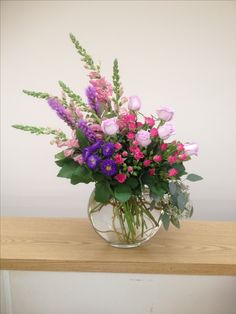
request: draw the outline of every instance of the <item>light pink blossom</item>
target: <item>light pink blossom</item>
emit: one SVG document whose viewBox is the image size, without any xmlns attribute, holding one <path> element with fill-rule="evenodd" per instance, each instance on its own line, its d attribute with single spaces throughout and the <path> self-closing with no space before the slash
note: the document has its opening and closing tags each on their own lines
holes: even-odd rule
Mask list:
<svg viewBox="0 0 236 314">
<path fill-rule="evenodd" d="M 103 132 L 106 134 L 110 135 L 114 135 L 114 134 L 118 133 L 119 129 L 119 126 L 118 126 L 116 118 L 109 118 L 111 119 L 107 119 L 103 121 L 102 122 L 101 127 Z"/>
<path fill-rule="evenodd" d="M 140 110 L 141 106 L 141 101 L 139 97 L 137 96 L 131 96 L 130 95 L 129 100 L 128 106 L 129 110 L 136 111 Z"/>
<path fill-rule="evenodd" d="M 196 155 L 197 157 L 199 149 L 199 148 L 197 143 L 193 142 L 192 143 L 188 143 L 184 144 L 184 148 L 185 154 L 189 155 L 187 156 Z"/>
<path fill-rule="evenodd" d="M 139 145 L 143 147 L 145 147 L 149 145 L 151 143 L 150 134 L 148 131 L 144 130 L 139 130 L 141 131 L 138 131 L 135 138 Z"/>
<path fill-rule="evenodd" d="M 169 138 L 171 135 L 175 134 L 175 128 L 172 124 L 167 122 L 168 123 L 166 123 L 158 128 L 158 134 L 160 138 L 164 140 Z"/>
<path fill-rule="evenodd" d="M 170 121 L 172 118 L 174 114 L 174 112 L 171 108 L 166 106 L 164 106 L 160 107 L 157 111 L 157 114 L 160 119 L 166 121 Z"/>
</svg>

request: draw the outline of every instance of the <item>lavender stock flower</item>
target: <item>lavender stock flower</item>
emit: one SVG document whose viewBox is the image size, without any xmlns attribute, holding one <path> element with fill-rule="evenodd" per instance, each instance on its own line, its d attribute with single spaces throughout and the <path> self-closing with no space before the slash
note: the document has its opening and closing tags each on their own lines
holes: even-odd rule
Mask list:
<svg viewBox="0 0 236 314">
<path fill-rule="evenodd" d="M 54 110 L 55 110 L 58 116 L 67 123 L 70 127 L 74 128 L 75 126 L 74 120 L 73 122 L 71 119 L 67 114 L 66 110 L 60 102 L 59 99 L 55 98 L 49 98 L 48 101 L 49 106 Z"/>
<path fill-rule="evenodd" d="M 82 129 L 81 130 L 90 142 L 94 142 L 96 141 L 96 137 L 95 133 L 88 125 L 87 121 L 83 119 L 81 119 L 78 124 L 78 128 Z"/>
<path fill-rule="evenodd" d="M 86 90 L 86 94 L 88 101 L 89 106 L 98 114 L 99 113 L 99 109 L 100 109 L 99 103 L 97 99 L 96 92 L 96 88 L 92 86 L 89 86 Z"/>
</svg>

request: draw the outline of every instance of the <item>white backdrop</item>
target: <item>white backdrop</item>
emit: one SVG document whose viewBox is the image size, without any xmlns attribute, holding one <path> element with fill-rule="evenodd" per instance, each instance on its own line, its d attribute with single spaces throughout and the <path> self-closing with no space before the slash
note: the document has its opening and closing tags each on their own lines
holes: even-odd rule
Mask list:
<svg viewBox="0 0 236 314">
<path fill-rule="evenodd" d="M 172 106 L 176 112 L 174 121 L 177 129 L 177 138 L 183 141 L 197 141 L 200 146 L 199 156 L 188 163 L 187 169 L 203 176 L 205 180 L 190 186 L 195 209 L 194 219 L 231 220 L 236 219 L 236 199 L 235 186 L 236 168 L 235 163 L 236 147 L 235 143 L 236 127 L 235 119 L 236 107 L 236 1 L 59 1 L 19 1 L 2 1 L 1 20 L 1 61 L 2 65 L 1 80 L 1 145 L 2 215 L 33 216 L 85 216 L 88 197 L 92 189 L 92 185 L 71 186 L 68 180 L 55 177 L 58 171 L 53 156 L 59 149 L 49 145 L 50 137 L 38 137 L 15 130 L 10 125 L 19 123 L 67 129 L 45 102 L 23 95 L 22 89 L 46 91 L 52 94 L 61 94 L 56 81 L 61 79 L 83 96 L 88 81 L 79 57 L 69 39 L 69 32 L 74 33 L 84 46 L 97 60 L 101 60 L 103 72 L 107 77 L 111 77 L 112 62 L 115 57 L 119 58 L 122 80 L 127 95 L 138 94 L 143 101 L 143 112 L 147 114 L 166 104 Z M 235 310 L 235 302 L 231 292 L 235 290 L 235 277 L 148 276 L 140 275 L 11 272 L 5 273 L 3 293 L 2 314 L 63 313 L 117 313 L 123 310 L 127 313 L 193 313 L 213 314 L 218 313 L 232 314 Z M 120 295 L 121 290 L 125 294 L 122 302 L 114 303 L 114 296 Z M 108 307 L 102 308 L 103 302 L 106 295 Z"/>
<path fill-rule="evenodd" d="M 68 36 L 69 32 L 74 33 L 84 46 L 96 60 L 101 60 L 103 72 L 107 77 L 111 77 L 112 62 L 115 57 L 119 58 L 122 80 L 127 95 L 138 94 L 143 102 L 143 112 L 147 114 L 155 111 L 159 106 L 167 104 L 173 107 L 176 112 L 174 121 L 177 129 L 177 138 L 183 141 L 197 141 L 200 146 L 199 156 L 188 163 L 187 170 L 204 176 L 204 181 L 191 184 L 192 197 L 195 207 L 195 219 L 235 219 L 236 205 L 235 180 L 236 172 L 235 161 L 236 149 L 235 143 L 236 125 L 235 121 L 236 103 L 236 1 L 218 1 L 96 1 L 2 1 L 2 96 L 2 214 L 7 215 L 58 216 L 85 216 L 88 197 L 93 187 L 92 185 L 71 186 L 68 180 L 55 177 L 58 171 L 53 158 L 58 149 L 49 145 L 50 138 L 46 136 L 38 137 L 11 128 L 11 124 L 18 123 L 33 125 L 59 127 L 67 131 L 67 128 L 48 107 L 46 102 L 29 97 L 22 93 L 22 89 L 45 91 L 60 95 L 60 89 L 56 81 L 62 80 L 83 96 L 88 79 L 79 57 Z"/>
</svg>

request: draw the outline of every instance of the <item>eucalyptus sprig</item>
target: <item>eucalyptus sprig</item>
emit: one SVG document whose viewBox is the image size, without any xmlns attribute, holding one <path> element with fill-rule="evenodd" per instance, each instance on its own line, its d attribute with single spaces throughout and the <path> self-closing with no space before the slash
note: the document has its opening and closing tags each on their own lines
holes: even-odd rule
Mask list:
<svg viewBox="0 0 236 314">
<path fill-rule="evenodd" d="M 36 135 L 54 135 L 55 139 L 62 140 L 67 140 L 67 135 L 66 137 L 65 133 L 58 129 L 54 129 L 47 127 L 38 127 L 25 125 L 21 125 L 15 124 L 17 125 L 12 125 L 12 127 L 20 130 L 29 132 Z"/>
<path fill-rule="evenodd" d="M 72 33 L 70 33 L 70 36 L 71 40 L 75 46 L 75 47 L 80 55 L 82 56 L 82 61 L 85 62 L 86 65 L 89 70 L 98 71 L 99 73 L 100 67 L 101 66 L 95 64 L 92 58 L 87 52 L 81 45 L 80 43 Z"/>
</svg>

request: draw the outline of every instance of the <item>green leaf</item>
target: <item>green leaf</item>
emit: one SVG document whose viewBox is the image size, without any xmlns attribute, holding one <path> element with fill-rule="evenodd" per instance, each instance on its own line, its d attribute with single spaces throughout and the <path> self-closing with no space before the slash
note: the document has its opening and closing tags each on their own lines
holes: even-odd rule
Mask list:
<svg viewBox="0 0 236 314">
<path fill-rule="evenodd" d="M 114 190 L 114 194 L 117 200 L 121 202 L 125 202 L 128 201 L 131 196 L 132 192 L 130 187 L 129 185 L 124 183 L 125 184 L 120 184 L 116 186 L 115 186 Z"/>
<path fill-rule="evenodd" d="M 94 181 L 103 181 L 107 178 L 101 173 L 97 172 L 93 172 L 92 174 Z"/>
<path fill-rule="evenodd" d="M 170 183 L 169 181 L 169 190 L 171 195 L 175 195 L 177 189 L 176 186 L 175 182 L 171 181 Z"/>
<path fill-rule="evenodd" d="M 156 184 L 151 186 L 150 185 L 150 189 L 152 193 L 152 196 L 154 193 L 155 197 L 159 197 L 159 198 L 163 197 L 166 192 L 160 185 Z"/>
<path fill-rule="evenodd" d="M 88 140 L 84 133 L 80 130 L 82 129 L 77 129 L 76 133 L 79 143 L 79 144 L 82 149 L 88 146 L 89 145 L 89 141 Z"/>
<path fill-rule="evenodd" d="M 111 196 L 111 189 L 109 183 L 106 181 L 100 181 L 95 184 L 95 200 L 98 202 L 103 203 L 107 203 L 109 200 Z"/>
<path fill-rule="evenodd" d="M 188 180 L 193 182 L 202 180 L 204 178 L 200 176 L 195 174 L 190 174 L 185 178 Z"/>
<path fill-rule="evenodd" d="M 163 224 L 165 230 L 168 230 L 170 221 L 169 215 L 165 212 L 161 215 L 161 220 Z"/>
<path fill-rule="evenodd" d="M 62 167 L 67 163 L 71 161 L 71 158 L 67 157 L 62 158 L 64 159 L 56 160 L 55 163 L 60 167 Z"/>
<path fill-rule="evenodd" d="M 137 178 L 133 177 L 129 177 L 126 181 L 126 183 L 132 188 L 130 189 L 135 189 L 139 186 L 139 182 Z"/>
<path fill-rule="evenodd" d="M 64 159 L 65 157 L 64 152 L 62 151 L 58 153 L 55 155 L 56 160 L 57 159 Z"/>
<path fill-rule="evenodd" d="M 173 165 L 173 169 L 174 168 L 178 170 L 178 172 L 177 176 L 179 177 L 185 174 L 186 174 L 184 165 L 181 163 L 177 163 Z"/>
<path fill-rule="evenodd" d="M 78 166 L 74 172 L 73 173 L 71 177 L 71 184 L 75 185 L 79 183 L 85 183 L 87 184 L 93 181 L 93 179 L 91 175 L 91 172 L 86 167 L 77 165 Z"/>
<path fill-rule="evenodd" d="M 173 216 L 171 216 L 171 222 L 176 228 L 180 228 L 180 223 L 178 219 L 179 218 L 177 218 Z"/>
<path fill-rule="evenodd" d="M 67 162 L 63 165 L 63 166 L 59 172 L 57 176 L 59 177 L 70 178 L 72 177 L 72 175 L 78 166 L 78 163 L 77 163 L 72 160 L 71 160 Z"/>
<path fill-rule="evenodd" d="M 181 192 L 181 193 L 178 194 L 177 199 L 177 207 L 182 211 L 184 210 L 187 202 L 186 196 L 185 194 Z"/>
</svg>

